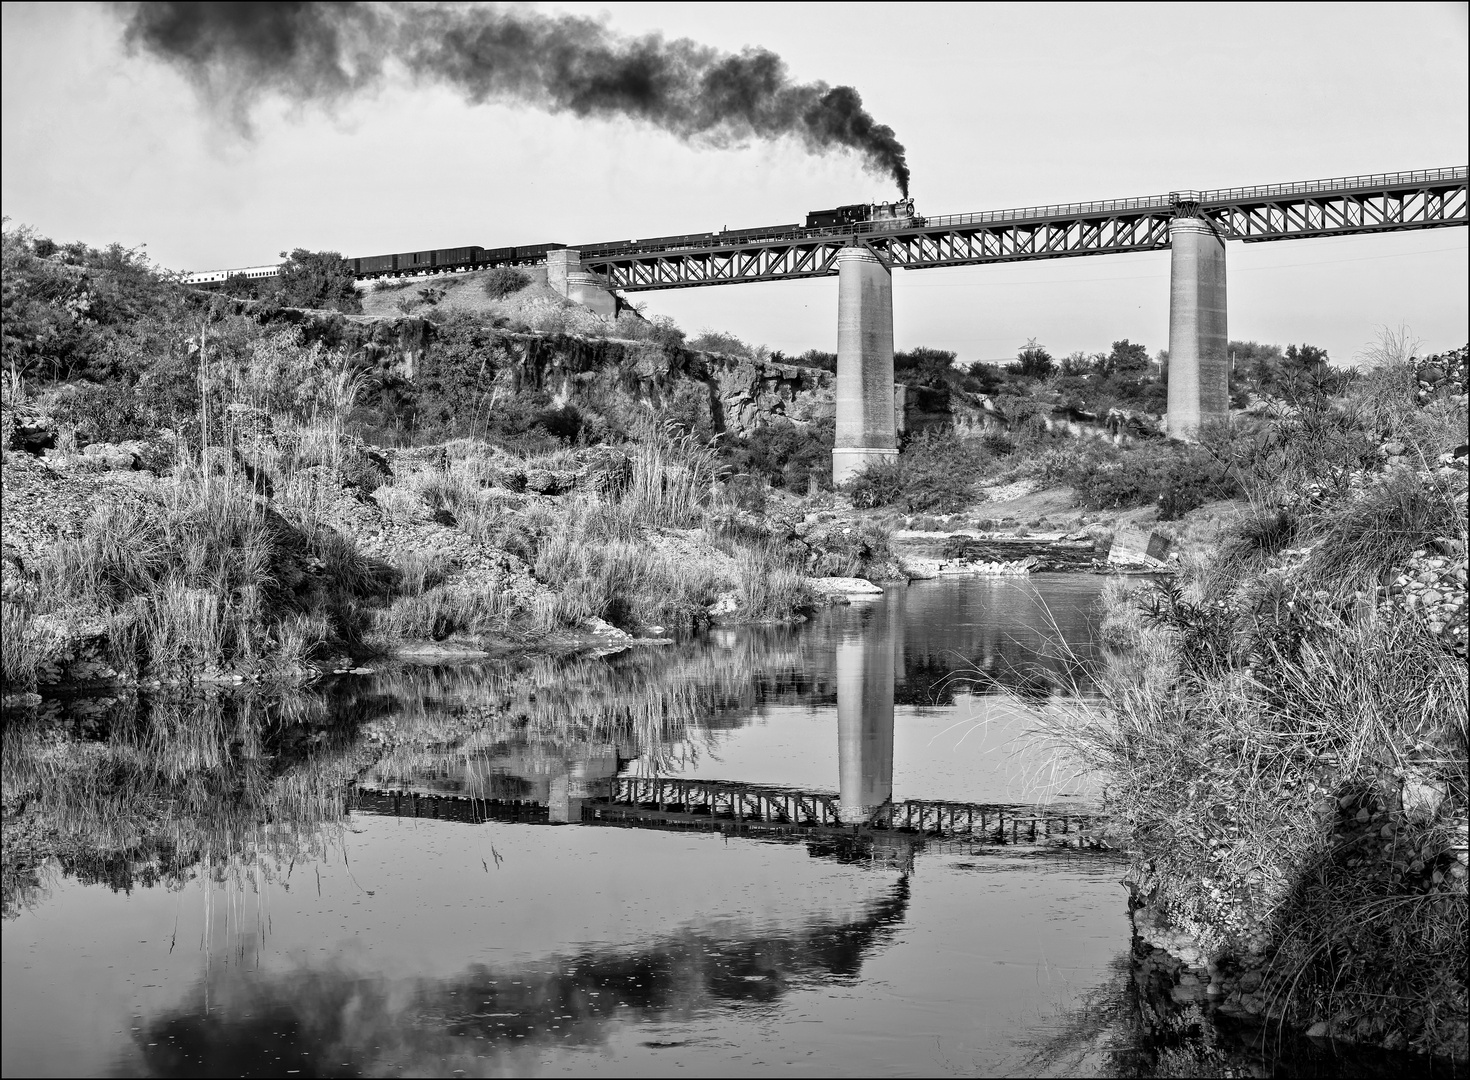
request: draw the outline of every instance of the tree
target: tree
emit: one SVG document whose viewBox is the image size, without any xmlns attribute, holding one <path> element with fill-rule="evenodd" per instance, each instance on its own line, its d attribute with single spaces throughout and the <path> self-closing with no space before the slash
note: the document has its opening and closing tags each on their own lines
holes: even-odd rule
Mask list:
<svg viewBox="0 0 1470 1080">
<path fill-rule="evenodd" d="M 895 353 L 894 360 L 895 378 L 908 383 L 938 387 L 947 387 L 959 373 L 955 368 L 956 352 L 920 346 L 907 351 Z"/>
<path fill-rule="evenodd" d="M 1132 343 L 1127 338 L 1112 343 L 1112 348 L 1105 361 L 1105 376 L 1129 376 L 1136 378 L 1148 372 L 1151 363 L 1145 345 Z"/>
<path fill-rule="evenodd" d="M 1289 344 L 1284 353 L 1285 365 L 1288 371 L 1295 371 L 1303 373 L 1310 373 L 1327 365 L 1329 361 L 1328 352 L 1318 347 L 1305 343 L 1300 346 Z"/>
<path fill-rule="evenodd" d="M 361 303 L 355 288 L 353 271 L 337 251 L 312 252 L 298 247 L 292 251 L 280 268 L 279 302 L 286 307 L 327 308 L 345 312 L 361 311 Z"/>
<path fill-rule="evenodd" d="M 999 391 L 1004 382 L 1000 369 L 998 365 L 981 361 L 973 361 L 966 370 L 968 377 L 973 381 L 976 392 L 987 395 L 993 395 Z"/>
<path fill-rule="evenodd" d="M 227 295 L 247 299 L 255 299 L 258 295 L 257 281 L 238 273 L 232 273 L 225 278 L 220 287 L 220 291 Z"/>
<path fill-rule="evenodd" d="M 1043 379 L 1053 374 L 1057 369 L 1055 361 L 1045 347 L 1032 338 L 1026 344 L 1018 353 L 1017 370 L 1022 376 L 1039 379 Z"/>
<path fill-rule="evenodd" d="M 1060 361 L 1059 370 L 1064 377 L 1075 377 L 1087 375 L 1091 368 L 1091 363 L 1086 354 L 1080 351 L 1074 351 Z"/>
</svg>

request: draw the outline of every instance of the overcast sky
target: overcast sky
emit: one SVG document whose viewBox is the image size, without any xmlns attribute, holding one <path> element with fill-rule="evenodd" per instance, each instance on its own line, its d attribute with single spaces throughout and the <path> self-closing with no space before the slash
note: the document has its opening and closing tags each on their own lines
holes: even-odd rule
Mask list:
<svg viewBox="0 0 1470 1080">
<path fill-rule="evenodd" d="M 691 38 L 725 50 L 759 44 L 782 55 L 796 78 L 856 86 L 869 110 L 907 146 L 918 210 L 929 215 L 1466 164 L 1470 159 L 1467 4 L 1131 5 L 545 4 L 603 18 L 617 32 Z M 382 90 L 330 112 L 268 100 L 255 111 L 256 135 L 247 141 L 218 120 L 174 69 L 123 48 L 118 20 L 105 6 L 5 4 L 3 14 L 3 214 L 57 239 L 145 244 L 155 263 L 182 270 L 259 264 L 294 246 L 358 255 L 456 245 L 584 242 L 796 221 L 811 209 L 896 195 L 850 155 L 812 156 L 791 141 L 702 150 L 640 125 L 547 115 L 519 105 L 467 105 L 449 91 L 392 78 Z M 1228 246 L 1231 338 L 1319 344 L 1347 362 L 1383 327 L 1406 325 L 1430 348 L 1457 347 L 1470 337 L 1465 227 L 1378 236 Z M 1008 358 L 1032 336 L 1058 353 L 1098 350 L 1124 336 L 1155 350 L 1167 342 L 1168 252 L 895 273 L 896 344 L 953 348 L 964 360 Z M 836 279 L 635 294 L 688 329 L 717 328 L 788 351 L 835 347 Z"/>
</svg>

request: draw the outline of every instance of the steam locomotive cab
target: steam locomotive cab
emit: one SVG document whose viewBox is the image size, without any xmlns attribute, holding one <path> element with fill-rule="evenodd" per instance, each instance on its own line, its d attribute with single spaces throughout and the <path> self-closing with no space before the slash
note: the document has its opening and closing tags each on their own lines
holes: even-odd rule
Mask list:
<svg viewBox="0 0 1470 1080">
<path fill-rule="evenodd" d="M 836 207 L 830 210 L 810 211 L 807 216 L 806 228 L 810 229 L 842 227 L 859 224 L 891 224 L 895 226 L 921 225 L 924 220 L 916 215 L 912 198 L 890 202 L 867 204 L 854 204 Z"/>
</svg>

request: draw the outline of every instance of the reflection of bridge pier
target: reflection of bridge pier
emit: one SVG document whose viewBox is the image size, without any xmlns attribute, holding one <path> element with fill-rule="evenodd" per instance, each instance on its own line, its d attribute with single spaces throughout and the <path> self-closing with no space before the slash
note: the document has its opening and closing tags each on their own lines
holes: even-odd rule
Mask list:
<svg viewBox="0 0 1470 1080">
<path fill-rule="evenodd" d="M 839 642 L 836 651 L 836 668 L 839 751 L 839 816 L 843 824 L 884 823 L 891 812 L 894 733 L 894 650 L 888 634 L 864 634 Z"/>
</svg>

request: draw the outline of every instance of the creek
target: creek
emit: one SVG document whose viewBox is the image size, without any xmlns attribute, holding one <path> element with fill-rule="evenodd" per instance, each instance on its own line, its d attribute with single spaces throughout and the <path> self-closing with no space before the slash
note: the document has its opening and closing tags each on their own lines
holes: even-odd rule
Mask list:
<svg viewBox="0 0 1470 1080">
<path fill-rule="evenodd" d="M 3 1073 L 7 1075 L 393 1075 L 504 1074 L 1141 1075 L 1158 1060 L 1139 1024 L 1121 857 L 1089 844 L 1099 791 L 1034 734 L 1040 711 L 1087 707 L 1094 672 L 1098 577 L 927 581 L 825 612 L 801 627 L 720 628 L 694 639 L 617 654 L 406 668 L 340 679 L 297 699 L 60 706 L 6 725 L 6 774 L 42 792 L 27 812 L 65 826 L 74 846 L 6 880 L 3 956 Z"/>
</svg>

